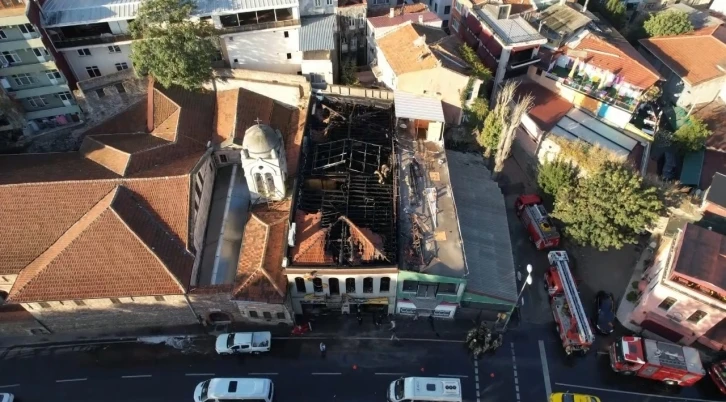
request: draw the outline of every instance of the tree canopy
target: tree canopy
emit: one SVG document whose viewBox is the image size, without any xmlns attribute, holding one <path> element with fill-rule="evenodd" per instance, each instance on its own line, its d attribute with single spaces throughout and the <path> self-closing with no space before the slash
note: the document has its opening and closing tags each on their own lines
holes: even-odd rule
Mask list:
<svg viewBox="0 0 726 402">
<path fill-rule="evenodd" d="M 652 37 L 657 36 L 667 36 L 678 35 L 692 32 L 695 29 L 689 19 L 688 15 L 684 12 L 676 10 L 669 10 L 651 15 L 643 24 L 643 28 L 648 35 Z"/>
<path fill-rule="evenodd" d="M 136 19 L 130 25 L 131 33 L 136 40 L 132 43 L 131 59 L 138 75 L 150 75 L 165 87 L 177 85 L 190 90 L 198 89 L 213 76 L 212 60 L 217 52 L 215 29 L 206 21 L 191 21 L 190 17 L 195 7 L 195 0 L 147 0 L 142 3 Z"/>
<path fill-rule="evenodd" d="M 705 142 L 712 133 L 711 131 L 703 120 L 692 115 L 673 135 L 672 140 L 679 148 L 686 152 L 695 152 L 700 150 L 705 146 Z"/>
<path fill-rule="evenodd" d="M 637 243 L 637 233 L 641 232 L 654 223 L 663 207 L 655 188 L 644 185 L 641 177 L 629 168 L 616 162 L 609 161 L 604 163 L 600 171 L 578 180 L 577 185 L 569 192 L 558 192 L 553 215 L 565 224 L 565 233 L 575 242 L 582 245 L 592 246 L 600 250 L 612 248 L 619 249 L 625 244 Z"/>
<path fill-rule="evenodd" d="M 471 66 L 472 71 L 472 75 L 481 80 L 482 80 L 485 85 L 492 77 L 492 72 L 486 67 L 483 64 L 472 48 L 466 44 L 462 44 L 459 49 L 461 55 L 465 62 Z"/>
<path fill-rule="evenodd" d="M 626 13 L 626 7 L 624 3 L 620 0 L 608 0 L 603 10 L 602 11 L 610 23 L 616 28 L 622 28 L 625 24 L 627 18 Z"/>
<path fill-rule="evenodd" d="M 539 167 L 537 177 L 537 183 L 541 191 L 552 200 L 556 199 L 558 193 L 561 191 L 569 192 L 575 186 L 577 178 L 577 169 L 572 163 L 559 159 L 546 162 Z"/>
</svg>

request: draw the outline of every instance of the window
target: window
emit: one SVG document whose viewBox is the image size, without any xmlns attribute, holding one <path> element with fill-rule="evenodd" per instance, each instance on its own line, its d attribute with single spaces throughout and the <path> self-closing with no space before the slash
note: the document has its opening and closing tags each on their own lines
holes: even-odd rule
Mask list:
<svg viewBox="0 0 726 402">
<path fill-rule="evenodd" d="M 322 7 L 322 0 L 314 0 L 314 6 L 317 7 Z"/>
<path fill-rule="evenodd" d="M 46 73 L 47 77 L 51 80 L 56 79 L 60 79 L 61 77 L 61 75 L 58 70 L 48 70 Z"/>
<path fill-rule="evenodd" d="M 291 53 L 287 53 L 286 56 L 289 61 L 292 57 L 292 54 Z"/>
<path fill-rule="evenodd" d="M 265 311 L 264 313 L 263 311 L 263 316 L 264 318 L 270 320 L 268 319 L 272 319 L 272 316 L 270 312 Z"/>
<path fill-rule="evenodd" d="M 462 11 L 462 4 L 457 1 L 455 4 L 455 8 L 461 15 Z"/>
<path fill-rule="evenodd" d="M 201 197 L 201 192 L 202 194 L 201 188 L 199 182 L 195 183 L 195 192 L 197 196 L 197 197 Z"/>
<path fill-rule="evenodd" d="M 86 48 L 82 48 L 84 49 L 77 49 L 77 52 L 79 56 L 91 56 L 91 54 L 90 49 Z"/>
<path fill-rule="evenodd" d="M 437 294 L 445 294 L 456 295 L 458 286 L 454 283 L 441 283 L 438 285 L 438 289 Z"/>
<path fill-rule="evenodd" d="M 444 13 L 445 15 L 449 15 L 450 13 L 451 7 L 449 6 L 445 6 Z"/>
<path fill-rule="evenodd" d="M 351 27 L 355 27 L 356 21 L 356 19 L 352 17 L 348 18 L 348 25 Z"/>
<path fill-rule="evenodd" d="M 257 312 L 253 310 L 250 310 L 249 312 L 249 316 L 252 318 L 257 318 L 259 317 Z"/>
<path fill-rule="evenodd" d="M 346 293 L 355 293 L 356 291 L 356 283 L 355 278 L 347 278 L 345 284 L 346 282 Z"/>
<path fill-rule="evenodd" d="M 13 75 L 12 77 L 17 86 L 21 86 L 30 85 L 35 83 L 36 81 L 34 77 L 27 73 L 20 73 L 22 74 Z"/>
<path fill-rule="evenodd" d="M 287 317 L 285 317 L 285 313 L 283 312 L 277 312 L 276 314 L 276 318 L 282 320 L 283 320 Z"/>
<path fill-rule="evenodd" d="M 37 57 L 42 57 L 50 55 L 46 48 L 32 48 L 33 52 Z"/>
<path fill-rule="evenodd" d="M 666 311 L 667 311 L 675 304 L 677 300 L 676 299 L 671 297 L 668 297 L 662 301 L 658 306 L 660 308 Z"/>
<path fill-rule="evenodd" d="M 155 300 L 160 302 L 165 301 L 165 300 L 164 296 L 163 296 L 157 295 L 159 296 L 155 296 Z"/>
<path fill-rule="evenodd" d="M 382 277 L 380 281 L 379 290 L 380 293 L 385 293 L 390 291 L 390 278 L 386 277 Z"/>
<path fill-rule="evenodd" d="M 115 66 L 117 70 L 118 71 L 122 71 L 128 69 L 128 65 L 126 62 L 122 62 L 120 63 L 116 63 Z"/>
<path fill-rule="evenodd" d="M 333 0 L 326 0 L 326 4 L 329 6 L 332 6 L 333 4 Z"/>
<path fill-rule="evenodd" d="M 258 194 L 264 194 L 265 192 L 265 185 L 261 174 L 259 173 L 255 173 L 254 176 L 255 183 L 255 187 L 257 191 Z"/>
<path fill-rule="evenodd" d="M 402 291 L 405 292 L 416 292 L 418 287 L 418 281 L 404 280 L 403 283 L 403 287 Z"/>
<path fill-rule="evenodd" d="M 363 279 L 363 293 L 373 293 L 373 278 L 371 277 L 367 277 Z"/>
<path fill-rule="evenodd" d="M 438 12 L 438 3 L 434 4 L 434 11 L 437 12 Z"/>
<path fill-rule="evenodd" d="M 225 155 L 220 155 L 219 158 L 221 163 L 227 163 L 228 161 L 227 156 Z"/>
<path fill-rule="evenodd" d="M 10 64 L 19 63 L 21 60 L 15 51 L 3 51 L 2 53 L 2 57 L 4 58 L 6 62 Z"/>
<path fill-rule="evenodd" d="M 110 300 L 112 304 L 121 304 L 121 301 L 117 298 L 111 298 Z"/>
<path fill-rule="evenodd" d="M 74 303 L 78 306 L 84 306 L 86 305 L 84 301 L 82 300 L 74 300 Z"/>
<path fill-rule="evenodd" d="M 274 179 L 271 173 L 265 173 L 265 179 L 267 194 L 270 195 L 274 196 L 276 193 L 277 195 L 276 190 Z"/>
<path fill-rule="evenodd" d="M 102 98 L 105 97 L 105 92 L 103 88 L 95 90 L 96 94 L 97 94 L 98 98 Z"/>
<path fill-rule="evenodd" d="M 92 78 L 101 76 L 100 70 L 99 70 L 98 66 L 88 66 L 90 67 L 86 67 L 87 74 L 89 75 L 89 78 Z"/>
<path fill-rule="evenodd" d="M 329 290 L 329 294 L 332 295 L 339 295 L 340 291 L 339 290 L 339 280 L 336 278 L 329 278 L 328 282 Z"/>
<path fill-rule="evenodd" d="M 108 46 L 109 53 L 120 53 L 121 51 L 120 46 L 116 45 L 112 45 Z"/>
<path fill-rule="evenodd" d="M 124 93 L 126 92 L 125 88 L 122 83 L 115 83 L 114 86 L 119 94 Z"/>
<path fill-rule="evenodd" d="M 285 38 L 289 38 L 289 31 L 284 31 L 284 36 Z"/>
<path fill-rule="evenodd" d="M 4 27 L 2 28 L 0 28 L 0 39 L 7 39 L 7 36 L 5 32 L 4 31 Z"/>
<path fill-rule="evenodd" d="M 313 284 L 314 292 L 319 293 L 323 292 L 323 286 L 322 279 L 320 278 L 314 278 L 312 282 L 313 282 Z"/>
<path fill-rule="evenodd" d="M 66 91 L 67 92 L 63 92 L 56 94 L 57 97 L 63 101 L 69 101 L 73 99 L 71 93 Z"/>
<path fill-rule="evenodd" d="M 45 302 L 40 302 L 38 303 L 41 308 L 51 308 L 51 305 L 49 303 Z"/>
<path fill-rule="evenodd" d="M 460 30 L 459 29 L 459 21 L 456 19 L 452 19 L 451 22 L 451 27 L 456 31 Z"/>
<path fill-rule="evenodd" d="M 700 310 L 696 310 L 696 312 L 695 312 L 689 316 L 687 320 L 690 322 L 697 323 L 707 316 L 706 312 Z"/>
<path fill-rule="evenodd" d="M 43 107 L 47 105 L 47 102 L 44 96 L 34 96 L 28 98 L 28 103 L 33 107 Z"/>
<path fill-rule="evenodd" d="M 306 287 L 304 279 L 301 277 L 296 277 L 295 279 L 295 283 L 297 292 L 302 293 L 306 293 Z"/>
<path fill-rule="evenodd" d="M 22 33 L 27 34 L 36 32 L 36 31 L 33 25 L 28 23 L 19 25 L 18 26 Z"/>
<path fill-rule="evenodd" d="M 238 59 L 235 58 L 233 61 L 234 63 L 238 63 Z"/>
</svg>

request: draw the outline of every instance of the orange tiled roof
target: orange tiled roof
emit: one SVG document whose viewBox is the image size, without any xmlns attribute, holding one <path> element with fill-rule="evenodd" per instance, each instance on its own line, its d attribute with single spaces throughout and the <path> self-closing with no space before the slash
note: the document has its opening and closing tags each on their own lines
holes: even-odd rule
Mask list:
<svg viewBox="0 0 726 402">
<path fill-rule="evenodd" d="M 257 124 L 257 120 L 279 130 L 282 134 L 285 146 L 288 171 L 288 175 L 292 177 L 296 176 L 303 137 L 306 113 L 306 108 L 296 108 L 286 105 L 266 96 L 241 88 L 232 90 L 217 92 L 217 111 L 215 121 L 215 143 L 224 143 L 231 141 L 241 145 L 246 130 L 253 125 Z"/>
<path fill-rule="evenodd" d="M 424 3 L 415 3 L 413 4 L 406 4 L 398 5 L 394 7 L 394 15 L 397 16 L 405 14 L 421 13 L 429 10 L 428 6 Z M 367 18 L 373 18 L 383 16 L 389 16 L 390 11 L 390 7 L 381 7 L 367 10 Z"/>
<path fill-rule="evenodd" d="M 282 262 L 287 241 L 288 222 L 290 203 L 285 202 L 271 209 L 264 205 L 259 205 L 253 208 L 245 228 L 233 294 L 233 298 L 270 303 L 283 303 L 287 287 L 287 280 L 283 272 Z"/>
<path fill-rule="evenodd" d="M 614 35 L 606 40 L 590 32 L 579 42 L 575 49 L 587 52 L 587 57 L 583 60 L 591 65 L 624 77 L 625 81 L 639 88 L 646 89 L 656 83 L 661 77 L 645 58 L 636 51 L 624 38 Z"/>
<path fill-rule="evenodd" d="M 326 245 L 328 229 L 322 228 L 321 223 L 322 215 L 320 212 L 313 214 L 308 214 L 303 211 L 298 210 L 295 217 L 297 237 L 292 253 L 292 259 L 294 264 L 329 264 L 333 262 L 332 257 L 326 251 Z"/>
<path fill-rule="evenodd" d="M 399 75 L 411 72 L 426 70 L 436 68 L 438 64 L 437 60 L 424 42 L 410 23 L 406 24 L 387 34 L 382 38 L 377 40 L 378 45 L 395 74 Z"/>
<path fill-rule="evenodd" d="M 697 85 L 725 75 L 726 73 L 719 66 L 726 62 L 726 45 L 725 41 L 726 29 L 723 25 L 704 28 L 690 34 L 676 36 L 641 39 L 639 43 L 669 68 L 691 86 Z"/>
</svg>

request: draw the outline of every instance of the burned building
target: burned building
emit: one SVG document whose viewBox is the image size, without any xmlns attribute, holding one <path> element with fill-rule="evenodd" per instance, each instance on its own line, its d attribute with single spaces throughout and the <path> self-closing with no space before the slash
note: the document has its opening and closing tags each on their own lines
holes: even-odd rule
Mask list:
<svg viewBox="0 0 726 402">
<path fill-rule="evenodd" d="M 395 123 L 392 103 L 380 100 L 327 96 L 320 95 L 313 100 L 307 122 L 304 150 L 294 200 L 293 212 L 294 224 L 287 256 L 285 272 L 290 283 L 293 308 L 297 314 L 328 312 L 337 313 L 354 313 L 358 310 L 393 313 L 395 301 L 398 253 L 397 242 L 398 224 L 397 215 L 397 170 L 394 139 Z"/>
</svg>

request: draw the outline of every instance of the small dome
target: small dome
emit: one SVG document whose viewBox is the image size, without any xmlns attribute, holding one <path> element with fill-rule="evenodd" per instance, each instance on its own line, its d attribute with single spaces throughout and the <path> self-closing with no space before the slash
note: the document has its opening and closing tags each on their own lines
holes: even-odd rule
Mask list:
<svg viewBox="0 0 726 402">
<path fill-rule="evenodd" d="M 269 154 L 273 149 L 277 149 L 280 141 L 280 135 L 270 126 L 263 124 L 257 124 L 247 129 L 244 136 L 242 144 L 242 148 L 248 151 L 252 155 Z"/>
</svg>

